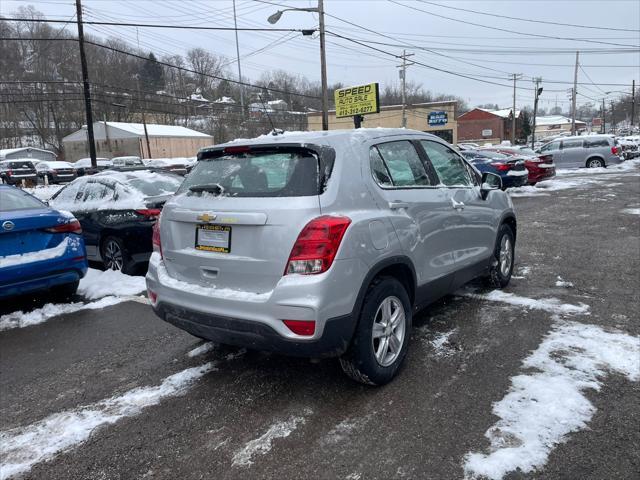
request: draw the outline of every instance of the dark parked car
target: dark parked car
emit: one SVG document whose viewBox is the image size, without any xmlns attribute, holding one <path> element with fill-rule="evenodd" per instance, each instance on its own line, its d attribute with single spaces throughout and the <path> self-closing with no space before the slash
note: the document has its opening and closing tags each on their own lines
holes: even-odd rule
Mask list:
<svg viewBox="0 0 640 480">
<path fill-rule="evenodd" d="M 187 174 L 190 169 L 185 162 L 182 162 L 178 160 L 166 159 L 154 159 L 156 160 L 151 160 L 147 163 L 147 167 L 149 167 L 155 170 L 174 173 L 183 176 Z"/>
<path fill-rule="evenodd" d="M 152 251 L 152 228 L 160 214 L 163 204 L 177 189 L 182 181 L 181 177 L 166 173 L 156 173 L 143 170 L 127 172 L 107 171 L 87 177 L 81 177 L 62 189 L 53 196 L 50 202 L 53 207 L 71 211 L 81 223 L 89 260 L 101 262 L 105 268 L 122 271 L 126 273 L 134 273 L 147 263 Z"/>
<path fill-rule="evenodd" d="M 46 178 L 50 184 L 71 182 L 77 178 L 77 174 L 72 163 L 60 161 L 39 161 L 36 166 L 36 170 L 39 178 L 43 180 Z"/>
<path fill-rule="evenodd" d="M 77 176 L 92 175 L 94 174 L 112 167 L 112 161 L 106 158 L 97 158 L 97 167 L 95 168 L 91 166 L 91 158 L 82 158 L 73 164 L 77 174 Z"/>
<path fill-rule="evenodd" d="M 507 155 L 487 150 L 465 150 L 460 152 L 462 156 L 468 160 L 474 167 L 482 173 L 487 172 L 493 173 L 499 175 L 502 180 L 502 189 L 522 186 L 527 184 L 528 180 L 528 172 L 524 165 L 524 161 L 515 159 Z"/>
<path fill-rule="evenodd" d="M 26 183 L 37 183 L 37 173 L 34 163 L 30 160 L 10 160 L 0 161 L 0 175 L 1 183 L 5 183 L 13 185 L 20 185 L 24 179 Z"/>
<path fill-rule="evenodd" d="M 553 156 L 547 155 L 538 155 L 535 151 L 525 147 L 496 146 L 486 148 L 486 150 L 497 152 L 524 161 L 526 169 L 528 170 L 528 184 L 533 185 L 539 182 L 545 180 L 555 177 L 555 165 L 553 160 Z"/>
</svg>

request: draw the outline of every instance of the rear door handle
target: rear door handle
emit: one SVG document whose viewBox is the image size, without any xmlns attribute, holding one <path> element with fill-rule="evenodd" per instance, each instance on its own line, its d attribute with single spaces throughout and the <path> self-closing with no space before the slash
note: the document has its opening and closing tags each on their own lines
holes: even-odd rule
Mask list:
<svg viewBox="0 0 640 480">
<path fill-rule="evenodd" d="M 457 202 L 455 199 L 451 198 L 452 203 L 452 207 L 457 210 L 463 210 L 465 206 L 463 202 Z"/>
<path fill-rule="evenodd" d="M 398 201 L 389 201 L 388 204 L 389 208 L 393 210 L 395 209 L 408 208 L 409 206 L 410 205 L 406 202 Z"/>
</svg>

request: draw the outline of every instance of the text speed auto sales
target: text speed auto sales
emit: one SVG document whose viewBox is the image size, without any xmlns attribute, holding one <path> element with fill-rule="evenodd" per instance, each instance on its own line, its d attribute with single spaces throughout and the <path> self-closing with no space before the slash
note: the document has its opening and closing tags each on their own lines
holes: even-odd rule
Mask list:
<svg viewBox="0 0 640 480">
<path fill-rule="evenodd" d="M 339 89 L 335 91 L 336 116 L 337 118 L 370 113 L 379 113 L 379 96 L 377 83 L 370 84 Z"/>
</svg>

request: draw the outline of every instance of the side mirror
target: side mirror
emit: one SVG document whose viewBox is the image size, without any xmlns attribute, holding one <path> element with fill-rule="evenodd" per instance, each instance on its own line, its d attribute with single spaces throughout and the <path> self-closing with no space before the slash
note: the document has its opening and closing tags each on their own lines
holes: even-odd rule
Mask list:
<svg viewBox="0 0 640 480">
<path fill-rule="evenodd" d="M 496 174 L 489 172 L 483 172 L 482 175 L 481 185 L 480 190 L 482 199 L 485 200 L 487 197 L 490 191 L 502 189 L 502 180 L 500 176 Z"/>
</svg>

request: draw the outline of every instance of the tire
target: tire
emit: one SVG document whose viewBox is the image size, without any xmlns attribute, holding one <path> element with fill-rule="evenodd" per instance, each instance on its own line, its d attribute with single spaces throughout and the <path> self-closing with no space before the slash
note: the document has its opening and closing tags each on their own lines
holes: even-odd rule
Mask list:
<svg viewBox="0 0 640 480">
<path fill-rule="evenodd" d="M 405 287 L 394 277 L 379 277 L 369 287 L 362 306 L 358 323 L 352 342 L 347 351 L 340 359 L 341 366 L 348 377 L 358 382 L 370 385 L 383 385 L 391 381 L 399 370 L 406 356 L 412 325 L 412 307 Z M 395 317 L 397 321 L 395 326 L 387 322 Z M 376 334 L 374 339 L 374 323 Z"/>
<path fill-rule="evenodd" d="M 600 168 L 605 167 L 605 163 L 604 162 L 601 158 L 594 157 L 587 160 L 586 165 L 587 168 Z"/>
<path fill-rule="evenodd" d="M 101 254 L 104 270 L 115 270 L 127 274 L 131 273 L 132 267 L 130 257 L 121 239 L 114 236 L 109 236 L 103 240 L 101 247 Z"/>
<path fill-rule="evenodd" d="M 509 284 L 512 274 L 514 266 L 515 243 L 514 232 L 508 225 L 504 224 L 499 227 L 494 253 L 494 258 L 490 267 L 488 279 L 489 285 L 496 288 L 504 288 Z"/>
<path fill-rule="evenodd" d="M 56 301 L 63 302 L 67 302 L 71 300 L 76 293 L 79 285 L 79 281 L 77 281 L 72 283 L 56 286 L 52 288 L 52 294 Z"/>
</svg>

